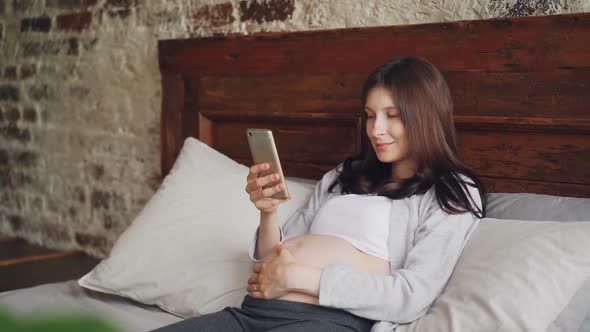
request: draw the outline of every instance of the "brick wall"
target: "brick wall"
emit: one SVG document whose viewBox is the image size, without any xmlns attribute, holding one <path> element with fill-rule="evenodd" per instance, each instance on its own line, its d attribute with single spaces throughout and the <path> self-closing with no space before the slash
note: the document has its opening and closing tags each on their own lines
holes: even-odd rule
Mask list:
<svg viewBox="0 0 590 332">
<path fill-rule="evenodd" d="M 495 17 L 549 14 L 590 11 L 590 2 L 580 0 L 563 1 L 484 0 L 431 2 L 425 5 L 415 1 L 339 0 L 257 0 L 253 1 L 177 0 L 156 1 L 140 0 L 0 0 L 0 234 L 15 235 L 52 248 L 77 248 L 99 257 L 106 255 L 119 234 L 126 228 L 160 184 L 159 158 L 160 78 L 157 61 L 157 40 L 264 31 L 287 31 L 434 22 Z"/>
</svg>

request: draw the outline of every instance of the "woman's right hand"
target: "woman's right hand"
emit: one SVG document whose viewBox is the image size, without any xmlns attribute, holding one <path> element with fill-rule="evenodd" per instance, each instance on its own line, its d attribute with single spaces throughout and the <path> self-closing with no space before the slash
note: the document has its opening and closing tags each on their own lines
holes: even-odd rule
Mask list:
<svg viewBox="0 0 590 332">
<path fill-rule="evenodd" d="M 265 170 L 269 169 L 270 165 L 267 163 L 260 163 L 262 164 L 257 164 L 251 167 L 247 179 L 246 192 L 250 195 L 250 199 L 255 206 L 263 213 L 274 213 L 280 204 L 291 199 L 291 197 L 284 199 L 277 199 L 270 197 L 273 195 L 285 189 L 285 184 L 282 182 L 269 188 L 263 189 L 263 187 L 270 183 L 275 182 L 280 179 L 279 173 L 272 173 L 266 176 L 259 177 L 259 173 Z"/>
</svg>

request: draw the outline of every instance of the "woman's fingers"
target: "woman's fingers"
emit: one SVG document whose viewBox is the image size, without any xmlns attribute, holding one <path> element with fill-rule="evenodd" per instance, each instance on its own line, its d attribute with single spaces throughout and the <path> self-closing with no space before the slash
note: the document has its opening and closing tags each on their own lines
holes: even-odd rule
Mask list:
<svg viewBox="0 0 590 332">
<path fill-rule="evenodd" d="M 248 181 L 253 180 L 257 178 L 259 173 L 270 168 L 270 165 L 267 163 L 260 163 L 262 164 L 257 164 L 250 167 L 250 170 L 248 175 L 247 178 Z"/>
<path fill-rule="evenodd" d="M 251 181 L 251 186 L 254 188 L 261 188 L 269 184 L 274 182 L 279 181 L 280 177 L 278 173 L 274 173 L 261 177 L 259 177 Z"/>
<path fill-rule="evenodd" d="M 257 284 L 258 282 L 258 276 L 260 276 L 257 273 L 253 274 L 250 278 L 249 276 L 248 283 L 249 285 L 253 284 Z"/>
<path fill-rule="evenodd" d="M 285 199 L 274 199 L 272 196 L 286 189 L 285 183 L 279 180 L 281 179 L 279 173 L 274 173 L 263 176 L 260 176 L 260 172 L 271 167 L 269 163 L 260 163 L 262 164 L 257 164 L 251 167 L 247 179 L 247 183 L 245 190 L 250 196 L 250 200 L 256 207 L 258 209 L 262 211 L 274 211 L 280 203 L 290 200 L 291 196 Z M 271 187 L 263 188 L 269 184 L 273 184 Z"/>
<path fill-rule="evenodd" d="M 284 190 L 284 185 L 285 184 L 281 183 L 272 187 L 256 191 L 256 192 L 251 193 L 251 200 L 255 202 L 256 201 L 264 199 L 269 198 L 276 193 Z"/>
<path fill-rule="evenodd" d="M 262 298 L 263 296 L 263 292 L 260 288 L 260 285 L 256 284 L 251 284 L 253 285 L 248 285 L 246 289 L 250 294 L 251 296 L 256 297 Z"/>
<path fill-rule="evenodd" d="M 248 180 L 246 188 L 246 192 L 250 193 L 254 192 L 263 187 L 271 183 L 278 181 L 280 177 L 278 173 L 273 173 L 263 177 L 260 177 Z"/>
<path fill-rule="evenodd" d="M 262 190 L 262 194 L 265 198 L 270 197 L 276 193 L 281 191 L 284 190 L 284 185 L 283 183 L 279 183 L 279 184 L 272 186 L 274 187 L 267 188 Z"/>
</svg>

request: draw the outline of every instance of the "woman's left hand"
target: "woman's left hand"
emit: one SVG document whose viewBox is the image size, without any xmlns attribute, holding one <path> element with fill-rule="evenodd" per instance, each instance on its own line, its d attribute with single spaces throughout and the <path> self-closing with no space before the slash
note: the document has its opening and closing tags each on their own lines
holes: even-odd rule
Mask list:
<svg viewBox="0 0 590 332">
<path fill-rule="evenodd" d="M 253 268 L 253 274 L 248 280 L 247 291 L 251 297 L 264 299 L 274 299 L 280 297 L 289 293 L 288 288 L 288 269 L 290 265 L 295 263 L 295 258 L 289 250 L 283 247 L 282 242 L 275 246 L 273 254 L 268 257 L 264 262 L 255 264 Z"/>
</svg>

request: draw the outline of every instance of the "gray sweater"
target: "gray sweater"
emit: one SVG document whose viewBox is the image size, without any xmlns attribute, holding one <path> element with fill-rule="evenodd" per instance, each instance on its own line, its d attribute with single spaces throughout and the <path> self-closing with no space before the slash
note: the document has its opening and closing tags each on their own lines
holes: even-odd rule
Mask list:
<svg viewBox="0 0 590 332">
<path fill-rule="evenodd" d="M 479 223 L 480 219 L 470 213 L 450 215 L 439 208 L 433 187 L 424 194 L 391 201 L 390 231 L 389 238 L 390 262 L 392 274 L 387 276 L 353 271 L 349 266 L 341 264 L 329 265 L 323 269 L 320 281 L 319 305 L 343 309 L 356 315 L 377 321 L 372 328 L 371 332 L 394 331 L 398 324 L 409 323 L 425 315 L 437 296 L 442 292 L 468 239 Z M 328 187 L 338 174 L 340 166 L 326 173 L 316 185 L 308 204 L 295 212 L 281 227 L 281 238 L 285 240 L 309 233 L 310 227 L 318 211 L 327 200 L 340 194 L 340 185 L 335 186 L 333 193 L 328 193 Z M 477 204 L 481 209 L 481 199 L 476 188 L 468 186 L 469 192 Z M 250 258 L 255 261 L 254 254 L 258 233 L 257 229 L 250 247 Z"/>
</svg>

